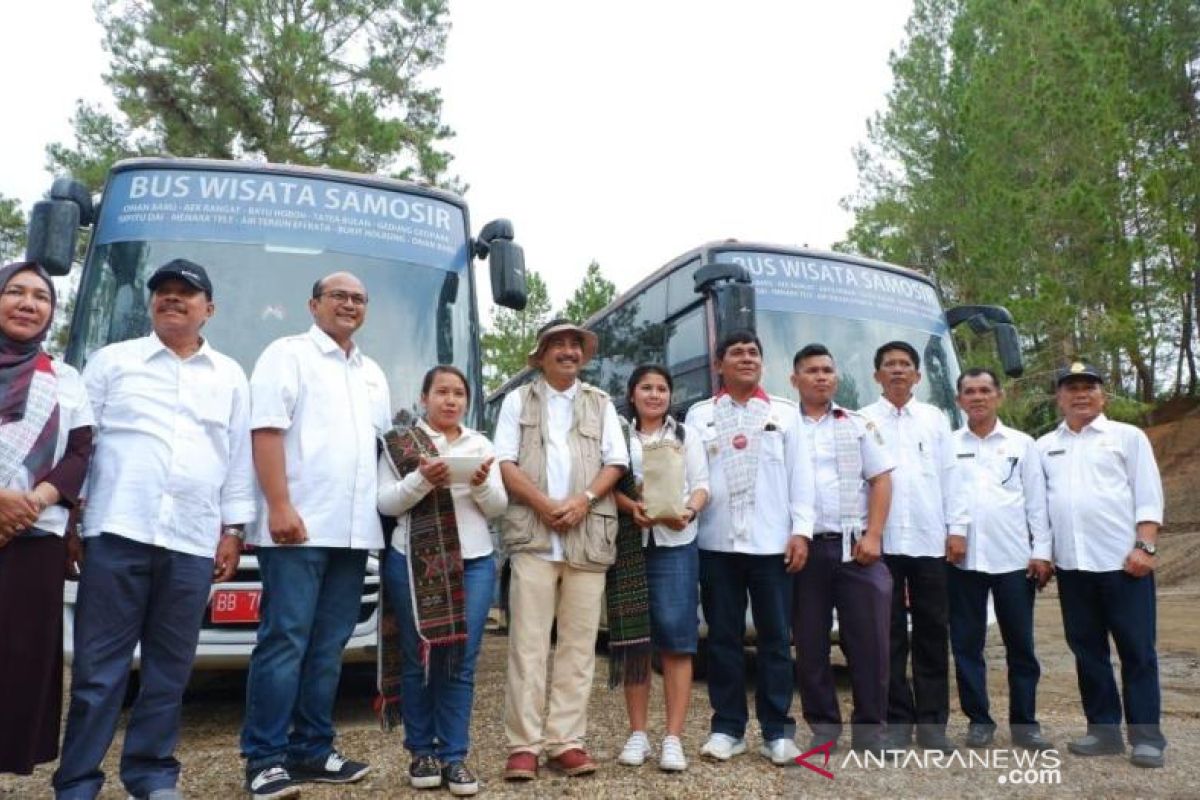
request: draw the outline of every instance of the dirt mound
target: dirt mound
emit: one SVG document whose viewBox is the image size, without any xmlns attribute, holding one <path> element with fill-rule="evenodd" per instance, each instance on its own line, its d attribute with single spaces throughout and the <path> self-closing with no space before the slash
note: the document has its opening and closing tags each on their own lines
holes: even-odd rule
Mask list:
<svg viewBox="0 0 1200 800">
<path fill-rule="evenodd" d="M 1153 446 L 1164 484 L 1166 524 L 1176 530 L 1200 530 L 1200 413 L 1194 410 L 1173 421 L 1147 428 L 1146 432 Z"/>
</svg>

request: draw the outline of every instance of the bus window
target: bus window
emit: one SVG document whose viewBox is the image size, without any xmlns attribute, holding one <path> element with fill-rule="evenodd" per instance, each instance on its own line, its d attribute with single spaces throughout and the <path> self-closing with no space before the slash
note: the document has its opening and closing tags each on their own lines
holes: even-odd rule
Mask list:
<svg viewBox="0 0 1200 800">
<path fill-rule="evenodd" d="M 668 332 L 666 346 L 666 363 L 673 378 L 672 409 L 673 413 L 682 414 L 694 402 L 709 397 L 711 390 L 706 325 L 703 305 L 668 323 Z"/>
</svg>

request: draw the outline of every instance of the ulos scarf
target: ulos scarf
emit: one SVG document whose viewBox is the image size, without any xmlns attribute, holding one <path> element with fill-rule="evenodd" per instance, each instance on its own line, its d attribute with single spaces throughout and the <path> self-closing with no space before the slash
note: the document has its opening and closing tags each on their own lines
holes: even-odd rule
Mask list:
<svg viewBox="0 0 1200 800">
<path fill-rule="evenodd" d="M 7 485 L 20 468 L 27 469 L 32 478 L 31 485 L 36 485 L 52 468 L 58 437 L 60 415 L 57 397 L 57 382 L 50 357 L 41 349 L 52 322 L 56 299 L 53 283 L 43 268 L 35 264 L 24 262 L 10 264 L 0 269 L 0 292 L 4 292 L 15 275 L 28 269 L 44 280 L 50 292 L 51 308 L 45 327 L 28 340 L 17 340 L 0 331 L 0 485 Z"/>
<path fill-rule="evenodd" d="M 641 531 L 630 514 L 618 513 L 617 557 L 606 573 L 606 605 L 609 634 L 609 687 L 614 688 L 624 683 L 631 685 L 643 684 L 649 680 L 651 657 L 649 598 Z M 614 488 L 636 502 L 641 499 L 641 491 L 631 470 L 626 470 Z M 621 419 L 622 431 L 628 447 L 631 426 Z"/>
<path fill-rule="evenodd" d="M 448 676 L 460 668 L 467 637 L 465 610 L 464 568 L 452 495 L 448 487 L 435 487 L 408 512 L 408 537 L 406 549 L 412 608 L 420 644 L 418 656 L 429 678 L 430 664 L 435 652 L 439 655 L 440 665 Z M 417 423 L 405 428 L 394 428 L 384 436 L 384 450 L 397 478 L 404 478 L 418 468 L 422 457 L 429 459 L 438 457 L 437 449 L 429 435 Z M 402 659 L 380 657 L 379 696 L 375 708 L 386 731 L 398 723 L 401 697 Z M 394 612 L 384 594 L 386 620 L 380 622 L 385 637 L 380 650 L 388 646 L 389 631 L 399 634 Z M 389 649 L 399 653 L 398 640 Z"/>
<path fill-rule="evenodd" d="M 842 537 L 842 562 L 851 560 L 853 543 L 861 537 L 863 530 L 863 522 L 859 504 L 861 488 L 863 481 L 863 463 L 857 427 L 847 411 L 836 407 L 831 409 L 839 490 L 839 520 Z"/>
<path fill-rule="evenodd" d="M 759 386 L 748 400 L 743 412 L 725 390 L 719 391 L 714 400 L 714 425 L 720 449 L 731 514 L 732 538 L 736 541 L 749 540 L 754 509 L 754 489 L 757 477 L 757 468 L 761 439 L 772 408 L 769 397 Z"/>
</svg>

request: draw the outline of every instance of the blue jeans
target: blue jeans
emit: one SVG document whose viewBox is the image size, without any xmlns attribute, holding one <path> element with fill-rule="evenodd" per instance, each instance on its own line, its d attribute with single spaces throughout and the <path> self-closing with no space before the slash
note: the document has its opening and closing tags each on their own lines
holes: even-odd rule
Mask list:
<svg viewBox="0 0 1200 800">
<path fill-rule="evenodd" d="M 459 669 L 453 674 L 448 673 L 436 648 L 432 652 L 428 675 L 419 658 L 420 639 L 417 634 L 406 556 L 393 550 L 386 554 L 383 570 L 385 591 L 397 614 L 403 655 L 402 711 L 405 733 L 405 747 L 415 756 L 435 755 L 443 764 L 465 760 L 469 749 L 469 728 L 474 692 L 475 669 L 493 593 L 495 577 L 495 562 L 492 555 L 464 560 L 464 587 L 468 638 Z"/>
<path fill-rule="evenodd" d="M 752 609 L 756 633 L 757 669 L 755 692 L 756 713 L 765 741 L 794 736 L 795 721 L 789 714 L 793 690 L 793 665 L 790 653 L 790 627 L 792 576 L 786 572 L 782 555 L 753 555 L 700 550 L 700 573 L 702 606 L 708 625 L 708 690 L 713 712 L 710 725 L 712 733 L 721 733 L 737 738 L 743 737 L 748 720 L 745 687 L 745 615 L 748 597 Z"/>
<path fill-rule="evenodd" d="M 183 694 L 189 679 L 212 580 L 213 558 L 186 554 L 107 533 L 86 540 L 86 558 L 82 569 L 76 609 L 70 707 L 59 767 L 52 779 L 57 798 L 94 798 L 105 780 L 100 766 L 115 733 L 135 646 L 141 644 L 141 687 L 129 716 L 120 765 L 121 782 L 130 794 L 140 796 L 176 786 L 181 764 L 173 755 L 179 737 Z"/>
<path fill-rule="evenodd" d="M 247 679 L 247 699 L 240 746 L 250 771 L 273 765 L 321 760 L 332 751 L 335 734 L 332 717 L 344 649 L 356 625 L 361 606 L 367 550 L 322 547 L 269 547 L 256 550 L 263 586 L 260 623 Z"/>
<path fill-rule="evenodd" d="M 989 709 L 984 652 L 987 633 L 987 600 L 990 591 L 993 600 L 998 624 L 1005 649 L 1009 689 L 1009 724 L 1014 734 L 1027 735 L 1040 730 L 1036 718 L 1036 691 L 1040 676 L 1040 666 L 1034 651 L 1034 604 L 1036 585 L 1022 570 L 993 574 L 949 566 L 947 570 L 951 644 L 955 662 L 958 691 L 963 712 L 973 724 L 996 727 Z"/>
<path fill-rule="evenodd" d="M 1109 740 L 1120 741 L 1120 726 L 1123 707 L 1129 743 L 1165 747 L 1166 741 L 1160 727 L 1161 697 L 1156 646 L 1156 603 L 1154 574 L 1136 578 L 1122 571 L 1092 572 L 1058 569 L 1056 574 L 1066 640 L 1075 657 L 1079 689 L 1090 733 Z M 1117 649 L 1121 665 L 1121 690 L 1119 694 L 1112 667 L 1109 641 L 1110 634 Z"/>
</svg>

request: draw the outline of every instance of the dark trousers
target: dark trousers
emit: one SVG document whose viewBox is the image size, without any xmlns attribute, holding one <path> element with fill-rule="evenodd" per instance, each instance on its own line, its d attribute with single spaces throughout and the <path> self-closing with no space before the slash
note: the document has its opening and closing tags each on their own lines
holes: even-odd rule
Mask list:
<svg viewBox="0 0 1200 800">
<path fill-rule="evenodd" d="M 916 557 L 888 554 L 884 558 L 893 580 L 891 619 L 888 724 L 902 731 L 917 725 L 918 731 L 943 732 L 948 718 L 948 601 L 946 591 L 946 561 L 940 557 Z M 912 679 L 910 683 L 907 670 L 910 648 L 912 656 Z M 911 646 L 907 619 L 912 616 Z M 908 607 L 905 602 L 907 591 Z"/>
<path fill-rule="evenodd" d="M 868 566 L 841 561 L 842 547 L 840 538 L 813 540 L 805 568 L 794 577 L 793 634 L 796 647 L 796 679 L 801 698 L 804 718 L 815 735 L 837 740 L 843 725 L 830 658 L 832 613 L 836 607 L 840 641 L 848 662 L 853 693 L 852 740 L 862 745 L 875 741 L 883 732 L 888 702 L 889 634 L 892 578 L 882 560 Z"/>
<path fill-rule="evenodd" d="M 180 766 L 173 754 L 179 738 L 183 694 L 190 675 L 212 579 L 213 557 L 192 556 L 107 533 L 87 540 L 76 605 L 71 697 L 59 767 L 52 781 L 58 798 L 95 798 L 105 779 L 99 767 L 114 735 L 136 644 L 141 644 L 141 687 L 128 718 L 120 766 L 121 781 L 131 796 L 147 796 L 154 790 L 176 787 Z"/>
<path fill-rule="evenodd" d="M 1075 657 L 1079 688 L 1090 734 L 1119 740 L 1123 706 L 1129 742 L 1134 745 L 1145 743 L 1164 748 L 1166 741 L 1160 729 L 1161 698 L 1156 647 L 1156 604 L 1154 575 L 1135 578 L 1122 571 L 1090 572 L 1075 570 L 1058 570 L 1059 596 L 1067 642 Z M 1119 695 L 1112 668 L 1109 643 L 1110 634 L 1115 643 L 1121 664 L 1121 691 Z"/>
<path fill-rule="evenodd" d="M 1005 648 L 1009 690 L 1009 725 L 1014 734 L 1027 735 L 1040 730 L 1036 718 L 1036 690 L 1040 675 L 1040 667 L 1034 651 L 1033 615 L 1036 584 L 1027 577 L 1025 569 L 998 574 L 947 567 L 951 643 L 954 656 L 960 705 L 971 723 L 995 728 L 995 723 L 989 712 L 984 653 L 987 631 L 987 603 L 989 592 L 992 596 L 997 621 Z"/>
<path fill-rule="evenodd" d="M 794 721 L 789 715 L 793 686 L 793 667 L 790 652 L 790 624 L 791 576 L 786 572 L 782 555 L 753 555 L 700 550 L 701 603 L 708 626 L 708 689 L 712 709 L 711 732 L 742 738 L 748 721 L 745 687 L 745 616 L 748 596 L 756 631 L 757 669 L 755 689 L 756 713 L 765 741 L 794 736 Z"/>
</svg>

